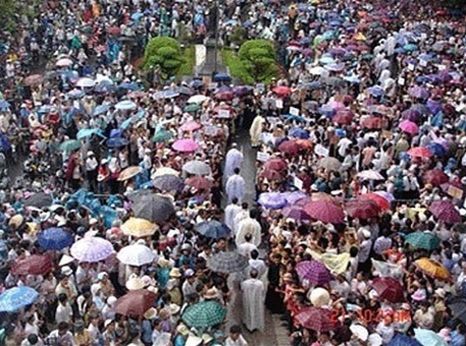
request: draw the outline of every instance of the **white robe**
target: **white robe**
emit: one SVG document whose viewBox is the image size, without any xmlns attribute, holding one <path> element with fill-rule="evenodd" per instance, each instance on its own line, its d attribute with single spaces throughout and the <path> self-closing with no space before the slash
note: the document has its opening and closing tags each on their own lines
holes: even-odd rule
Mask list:
<svg viewBox="0 0 466 346">
<path fill-rule="evenodd" d="M 242 209 L 239 205 L 235 204 L 230 204 L 228 205 L 227 205 L 224 211 L 224 222 L 226 226 L 228 226 L 233 233 L 234 234 L 236 233 L 235 224 L 235 219 L 238 214 Z"/>
<path fill-rule="evenodd" d="M 258 146 L 260 143 L 261 136 L 262 132 L 262 128 L 265 121 L 265 120 L 262 116 L 258 115 L 254 119 L 250 129 L 250 133 L 251 141 L 252 146 Z"/>
<path fill-rule="evenodd" d="M 226 185 L 225 190 L 227 194 L 229 203 L 231 202 L 233 198 L 237 198 L 239 202 L 241 202 L 244 196 L 245 192 L 245 180 L 239 174 L 235 174 L 229 178 L 228 179 Z"/>
<path fill-rule="evenodd" d="M 241 167 L 244 157 L 242 152 L 235 148 L 231 148 L 226 155 L 224 174 L 224 179 L 227 179 L 234 174 L 234 169 L 237 168 L 241 168 Z"/>
<path fill-rule="evenodd" d="M 265 297 L 266 292 L 265 287 L 262 281 L 258 279 L 249 279 L 242 282 L 241 286 L 243 301 L 243 322 L 249 331 L 253 331 L 256 330 L 263 331 L 265 326 L 265 309 L 264 305 Z"/>
<path fill-rule="evenodd" d="M 245 242 L 244 236 L 249 233 L 253 236 L 252 237 L 251 243 L 258 247 L 261 242 L 261 226 L 259 222 L 251 217 L 247 217 L 241 221 L 238 225 L 238 231 L 236 235 L 236 239 L 235 240 L 238 247 Z"/>
</svg>

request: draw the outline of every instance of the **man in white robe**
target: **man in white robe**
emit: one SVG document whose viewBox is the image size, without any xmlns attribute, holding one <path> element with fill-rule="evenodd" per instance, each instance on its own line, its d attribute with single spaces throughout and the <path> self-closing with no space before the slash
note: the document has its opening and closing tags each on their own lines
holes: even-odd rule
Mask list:
<svg viewBox="0 0 466 346">
<path fill-rule="evenodd" d="M 239 202 L 240 201 L 242 200 L 245 194 L 245 186 L 246 184 L 244 178 L 240 176 L 240 169 L 235 167 L 234 171 L 234 175 L 228 178 L 226 185 L 225 190 L 227 194 L 229 204 L 234 199 L 232 198 L 237 198 Z"/>
<path fill-rule="evenodd" d="M 242 208 L 238 204 L 238 200 L 237 198 L 233 198 L 231 204 L 227 205 L 224 211 L 224 222 L 227 227 L 231 230 L 234 235 L 236 230 L 235 227 L 235 219 L 239 212 L 241 212 Z"/>
<path fill-rule="evenodd" d="M 265 119 L 260 115 L 257 115 L 254 119 L 250 129 L 251 144 L 254 148 L 255 147 L 259 146 L 264 123 L 265 123 Z"/>
<path fill-rule="evenodd" d="M 241 151 L 237 149 L 237 147 L 236 143 L 233 143 L 231 149 L 227 152 L 225 161 L 224 178 L 226 180 L 231 176 L 234 174 L 234 169 L 237 168 L 241 168 L 241 166 L 243 162 L 244 157 L 242 152 Z"/>
<path fill-rule="evenodd" d="M 256 330 L 263 331 L 265 326 L 265 305 L 264 305 L 266 293 L 265 287 L 262 281 L 258 279 L 258 272 L 254 268 L 250 273 L 251 278 L 246 280 L 241 283 L 241 287 L 243 300 L 243 316 L 242 321 L 250 332 Z"/>
<path fill-rule="evenodd" d="M 245 237 L 249 234 L 252 236 L 251 243 L 258 247 L 261 242 L 261 226 L 259 222 L 255 218 L 255 212 L 250 210 L 250 215 L 246 218 L 239 222 L 238 227 L 238 231 L 236 234 L 235 241 L 238 248 L 242 243 L 246 242 Z"/>
</svg>

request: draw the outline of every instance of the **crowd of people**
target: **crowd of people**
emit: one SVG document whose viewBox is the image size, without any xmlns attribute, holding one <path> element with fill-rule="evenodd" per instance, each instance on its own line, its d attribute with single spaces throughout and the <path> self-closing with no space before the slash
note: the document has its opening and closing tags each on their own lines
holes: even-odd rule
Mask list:
<svg viewBox="0 0 466 346">
<path fill-rule="evenodd" d="M 290 3 L 272 1 L 226 2 L 216 14 L 213 2 L 95 1 L 44 1 L 38 18 L 19 18 L 16 34 L 1 33 L 0 147 L 11 170 L 21 164 L 22 177 L 13 176 L 0 192 L 0 278 L 0 345 L 151 345 L 156 346 L 253 345 L 254 335 L 274 334 L 270 314 L 275 314 L 289 333 L 289 344 L 298 346 L 361 345 L 466 345 L 465 217 L 466 163 L 465 16 L 423 1 L 397 2 L 318 1 Z M 148 78 L 134 64 L 150 37 L 166 34 L 180 39 L 188 31 L 200 43 L 218 23 L 220 38 L 228 45 L 238 28 L 246 28 L 246 37 L 272 40 L 277 46 L 277 58 L 287 70 L 268 85 L 243 86 L 224 74 L 213 76 L 213 84 L 196 77 L 182 82 L 154 74 Z"/>
</svg>

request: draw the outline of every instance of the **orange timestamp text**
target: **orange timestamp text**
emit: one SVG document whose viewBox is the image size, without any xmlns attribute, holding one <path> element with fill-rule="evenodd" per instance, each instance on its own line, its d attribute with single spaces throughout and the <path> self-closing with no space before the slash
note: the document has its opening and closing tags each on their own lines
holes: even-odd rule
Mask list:
<svg viewBox="0 0 466 346">
<path fill-rule="evenodd" d="M 331 314 L 331 318 L 332 322 L 337 322 L 341 316 L 351 315 L 362 323 L 367 325 L 368 324 L 373 324 L 378 323 L 383 320 L 387 317 L 391 317 L 393 323 L 403 323 L 410 322 L 412 319 L 410 312 L 406 310 L 398 310 L 391 312 L 384 311 L 381 309 L 374 310 L 366 308 L 353 311 L 348 313 L 344 309 L 340 308 L 341 309 L 333 309 Z"/>
</svg>

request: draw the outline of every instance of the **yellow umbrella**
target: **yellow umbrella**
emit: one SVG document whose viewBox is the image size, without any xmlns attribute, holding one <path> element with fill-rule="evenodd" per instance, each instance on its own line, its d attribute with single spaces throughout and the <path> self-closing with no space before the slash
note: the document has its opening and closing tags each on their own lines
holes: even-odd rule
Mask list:
<svg viewBox="0 0 466 346">
<path fill-rule="evenodd" d="M 150 236 L 154 234 L 157 229 L 157 225 L 145 219 L 132 217 L 127 220 L 121 227 L 122 230 L 125 235 L 130 235 L 136 237 L 141 237 Z"/>
<path fill-rule="evenodd" d="M 181 173 L 172 168 L 168 167 L 160 167 L 162 168 L 158 168 L 154 174 L 150 177 L 153 179 L 156 177 L 166 175 L 170 175 L 179 176 L 180 174 Z"/>
<path fill-rule="evenodd" d="M 441 264 L 437 262 L 426 257 L 425 257 L 415 261 L 416 266 L 428 275 L 441 280 L 449 280 L 450 278 L 450 274 L 448 270 Z"/>
<path fill-rule="evenodd" d="M 120 181 L 125 181 L 130 179 L 142 172 L 142 168 L 138 166 L 131 166 L 129 167 L 128 167 L 122 171 L 120 173 L 117 180 Z"/>
</svg>

